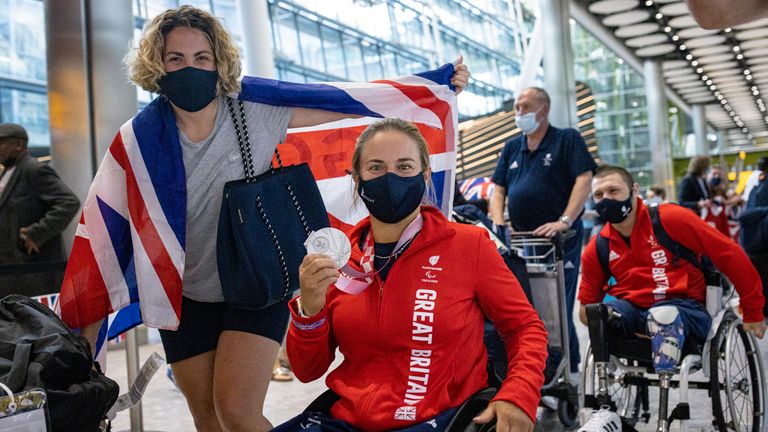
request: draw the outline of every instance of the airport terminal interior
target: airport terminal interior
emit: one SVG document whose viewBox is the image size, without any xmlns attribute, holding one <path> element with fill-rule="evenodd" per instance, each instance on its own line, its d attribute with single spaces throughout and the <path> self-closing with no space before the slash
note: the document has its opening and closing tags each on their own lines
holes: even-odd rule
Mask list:
<svg viewBox="0 0 768 432">
<path fill-rule="evenodd" d="M 469 202 L 484 202 L 483 217 L 493 220 L 492 199 L 505 144 L 524 135 L 516 102 L 532 86 L 548 93 L 548 121 L 555 128 L 575 128 L 595 166 L 621 166 L 633 177 L 641 198 L 663 195 L 665 202 L 680 202 L 680 186 L 697 158 L 709 157 L 700 181 L 705 189 L 715 170 L 719 170 L 722 199 L 728 202 L 724 234 L 739 243 L 739 213 L 747 205 L 750 191 L 765 181 L 759 165 L 768 155 L 768 13 L 759 11 L 734 23 L 703 22 L 692 13 L 694 0 L 55 0 L 0 0 L 0 123 L 16 123 L 27 129 L 29 154 L 52 168 L 83 204 L 117 130 L 159 96 L 128 81 L 125 55 L 136 47 L 145 27 L 161 12 L 188 4 L 213 14 L 232 37 L 241 55 L 243 75 L 300 83 L 361 83 L 407 76 L 439 68 L 462 57 L 472 77 L 456 100 L 456 136 L 439 157 L 441 203 L 460 193 Z M 691 391 L 690 418 L 699 422 L 690 428 L 678 419 L 668 426 L 674 431 L 768 431 L 766 380 L 761 361 L 768 355 L 768 338 L 755 341 L 745 353 L 757 376 L 721 388 L 724 405 L 716 391 Z M 169 367 L 162 365 L 150 380 L 137 407 L 119 412 L 112 423 L 112 431 L 194 431 L 195 423 Z M 293 418 L 327 389 L 324 378 L 301 384 L 283 355 L 276 363 L 264 405 L 264 414 L 274 426 Z M 106 375 L 118 382 L 122 395 L 152 352 L 165 356 L 158 329 L 141 326 L 108 342 Z M 588 420 L 582 386 L 577 384 L 572 406 L 541 402 L 536 412 L 538 431 L 578 430 Z M 640 431 L 658 431 L 659 388 L 625 386 L 617 380 L 625 413 L 635 409 L 633 427 Z M 584 373 L 598 373 L 585 362 L 590 333 L 578 318 L 580 305 L 576 300 L 572 315 L 583 358 L 572 378 L 582 385 Z M 602 225 L 594 200 L 588 197 L 583 214 L 584 246 Z M 62 233 L 64 251 L 70 251 L 84 223 L 77 215 Z M 765 0 L 741 2 L 709 1 L 734 7 L 768 7 Z M 735 409 L 739 390 L 752 395 L 745 414 Z M 695 367 L 690 380 L 709 382 L 711 371 Z M 677 387 L 669 392 L 669 413 L 681 401 Z M 0 211 L 5 212 L 2 175 L 13 167 L 0 167 Z M 650 394 L 650 407 L 641 407 L 642 389 Z M 727 420 L 720 426 L 713 411 L 721 410 Z M 53 289 L 49 301 L 54 304 L 59 290 Z M 0 276 L 4 266 L 16 263 L 0 261 Z M 570 227 L 574 218 L 559 219 Z M 528 262 L 528 273 L 538 271 Z M 736 419 L 750 417 L 743 425 Z"/>
</svg>

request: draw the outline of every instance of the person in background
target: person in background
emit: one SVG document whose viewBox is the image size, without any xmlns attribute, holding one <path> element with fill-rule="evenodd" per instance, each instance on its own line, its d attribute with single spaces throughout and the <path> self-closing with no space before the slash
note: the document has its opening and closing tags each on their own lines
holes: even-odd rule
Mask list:
<svg viewBox="0 0 768 432">
<path fill-rule="evenodd" d="M 695 156 L 690 160 L 687 174 L 682 180 L 678 189 L 678 200 L 680 205 L 690 209 L 700 216 L 702 208 L 706 207 L 710 204 L 711 194 L 709 187 L 706 181 L 706 175 L 711 163 L 709 156 Z"/>
<path fill-rule="evenodd" d="M 39 162 L 29 154 L 27 147 L 29 139 L 26 129 L 19 124 L 5 123 L 0 125 L 0 163 L 4 168 L 0 175 L 0 268 L 5 265 L 17 266 L 17 271 L 0 276 L 0 298 L 10 294 L 34 296 L 59 292 L 63 275 L 63 264 L 66 259 L 63 246 L 62 233 L 78 211 L 80 204 L 78 199 L 50 166 Z M 58 266 L 62 268 L 50 270 Z"/>
<path fill-rule="evenodd" d="M 666 197 L 666 192 L 664 188 L 658 185 L 651 185 L 646 192 L 646 198 L 644 201 L 646 205 L 659 204 L 667 202 Z"/>
<path fill-rule="evenodd" d="M 762 217 L 758 218 L 754 223 L 755 227 L 743 227 L 741 228 L 744 233 L 757 231 L 763 233 L 768 232 L 768 157 L 764 156 L 757 161 L 757 168 L 760 172 L 757 184 L 751 191 L 744 209 L 744 214 L 751 212 L 762 213 Z M 762 282 L 764 295 L 768 296 L 768 246 L 763 236 L 756 250 L 748 250 L 749 257 L 759 274 Z M 764 314 L 768 315 L 768 303 L 764 310 Z"/>
<path fill-rule="evenodd" d="M 386 119 L 372 124 L 359 136 L 352 161 L 352 173 L 358 195 L 370 213 L 351 233 L 352 254 L 347 265 L 368 275 L 357 280 L 365 289 L 354 294 L 343 291 L 348 288 L 349 277 L 340 274 L 330 256 L 307 254 L 300 268 L 301 296 L 289 304 L 292 318 L 286 346 L 296 378 L 306 383 L 324 376 L 339 350 L 345 358 L 328 376 L 325 383 L 339 398 L 327 413 L 305 413 L 276 428 L 274 432 L 334 430 L 338 431 L 443 430 L 457 409 L 471 395 L 487 386 L 486 351 L 483 341 L 484 316 L 490 317 L 504 338 L 508 359 L 509 373 L 486 410 L 475 418 L 476 423 L 487 423 L 496 417 L 498 431 L 532 432 L 546 357 L 546 330 L 483 228 L 449 222 L 437 208 L 426 204 L 434 195 L 428 149 L 424 138 L 413 124 L 397 119 Z"/>
<path fill-rule="evenodd" d="M 580 359 L 579 344 L 572 318 L 572 314 L 579 272 L 583 226 L 581 218 L 585 203 L 589 196 L 592 173 L 596 166 L 579 131 L 573 128 L 557 128 L 549 124 L 550 97 L 542 88 L 533 87 L 522 91 L 515 102 L 516 122 L 522 133 L 505 144 L 492 179 L 495 185 L 490 205 L 490 217 L 500 233 L 499 237 L 504 238 L 507 224 L 504 218 L 504 208 L 506 200 L 511 227 L 516 231 L 532 231 L 536 236 L 552 237 L 557 233 L 573 230 L 575 235 L 565 240 L 564 248 L 565 285 L 571 372 L 576 383 Z M 558 364 L 556 358 L 549 360 L 550 366 Z"/>
</svg>

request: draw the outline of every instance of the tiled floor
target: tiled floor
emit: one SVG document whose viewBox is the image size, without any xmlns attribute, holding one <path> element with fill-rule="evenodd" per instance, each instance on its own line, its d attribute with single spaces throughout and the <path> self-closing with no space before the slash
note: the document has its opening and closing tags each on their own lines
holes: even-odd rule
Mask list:
<svg viewBox="0 0 768 432">
<path fill-rule="evenodd" d="M 183 432 L 194 431 L 193 423 L 183 397 L 165 375 L 164 366 L 150 383 L 143 400 L 143 417 L 144 431 Z M 314 398 L 326 389 L 322 379 L 309 384 L 303 384 L 295 380 L 291 382 L 273 382 L 270 386 L 266 400 L 265 413 L 274 424 L 278 424 L 294 416 L 310 403 Z M 121 393 L 125 391 L 127 384 L 125 365 L 125 354 L 123 350 L 109 351 L 108 375 L 120 383 Z M 705 391 L 692 392 L 691 408 L 693 417 L 711 416 L 711 406 Z M 540 407 L 539 414 L 543 431 L 564 431 L 553 412 Z M 113 425 L 113 431 L 130 431 L 130 421 L 127 411 L 119 414 Z M 162 354 L 162 346 L 158 344 L 141 346 L 141 360 L 147 359 L 153 350 Z M 759 343 L 764 357 L 768 354 L 768 337 Z M 652 413 L 657 410 L 652 401 L 658 397 L 655 389 L 651 389 Z M 584 326 L 579 326 L 580 340 L 586 340 L 586 332 Z M 653 425 L 642 425 L 637 430 L 644 431 L 654 431 Z M 674 406 L 677 398 L 672 394 L 670 406 Z M 673 423 L 673 431 L 680 429 Z"/>
</svg>

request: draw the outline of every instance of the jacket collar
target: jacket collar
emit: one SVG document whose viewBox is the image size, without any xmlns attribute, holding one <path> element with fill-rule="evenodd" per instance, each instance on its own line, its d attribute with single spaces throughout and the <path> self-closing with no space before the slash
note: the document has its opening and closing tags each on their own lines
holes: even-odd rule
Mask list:
<svg viewBox="0 0 768 432">
<path fill-rule="evenodd" d="M 423 225 L 421 230 L 416 236 L 411 244 L 401 257 L 407 256 L 430 244 L 451 236 L 456 234 L 456 229 L 452 227 L 448 220 L 437 208 L 430 206 L 421 206 L 421 214 L 423 218 Z M 359 270 L 359 263 L 363 253 L 360 247 L 361 237 L 367 234 L 370 229 L 370 218 L 366 217 L 356 225 L 350 234 L 351 247 L 350 263 L 354 268 Z"/>
</svg>

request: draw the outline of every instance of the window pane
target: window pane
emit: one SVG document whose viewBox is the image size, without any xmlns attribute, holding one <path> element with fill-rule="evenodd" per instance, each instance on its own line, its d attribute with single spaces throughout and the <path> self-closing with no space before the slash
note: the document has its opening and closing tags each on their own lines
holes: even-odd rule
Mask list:
<svg viewBox="0 0 768 432">
<path fill-rule="evenodd" d="M 0 2 L 0 72 L 18 78 L 40 80 L 46 80 L 47 76 L 45 55 L 46 51 L 43 8 L 43 2 L 31 0 L 7 0 Z"/>
<path fill-rule="evenodd" d="M 0 87 L 0 121 L 20 124 L 26 128 L 29 135 L 29 150 L 33 155 L 38 156 L 49 154 L 50 141 L 49 128 L 48 105 L 47 94 Z"/>
<path fill-rule="evenodd" d="M 298 23 L 301 52 L 303 61 L 303 66 L 313 69 L 325 72 L 325 68 L 321 42 L 319 34 L 318 22 L 299 16 Z"/>
<path fill-rule="evenodd" d="M 272 25 L 276 28 L 275 35 L 275 42 L 277 45 L 277 51 L 282 55 L 296 62 L 301 62 L 301 55 L 299 51 L 299 42 L 293 13 L 277 8 L 273 8 Z"/>
<path fill-rule="evenodd" d="M 343 44 L 343 48 L 346 54 L 347 64 L 349 74 L 347 78 L 352 81 L 365 81 L 366 77 L 364 67 L 359 39 L 344 34 L 342 37 Z"/>
<path fill-rule="evenodd" d="M 347 75 L 346 71 L 344 55 L 341 44 L 341 36 L 340 31 L 323 26 L 322 31 L 323 44 L 324 48 L 327 67 L 326 72 L 331 75 L 340 79 L 345 79 Z"/>
<path fill-rule="evenodd" d="M 368 44 L 364 40 L 362 44 L 363 48 L 363 56 L 368 80 L 383 79 L 383 73 L 379 54 L 377 46 Z"/>
</svg>

